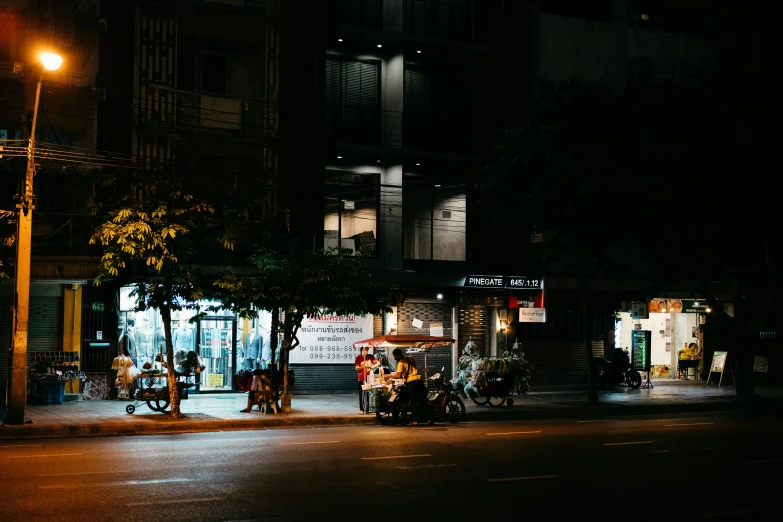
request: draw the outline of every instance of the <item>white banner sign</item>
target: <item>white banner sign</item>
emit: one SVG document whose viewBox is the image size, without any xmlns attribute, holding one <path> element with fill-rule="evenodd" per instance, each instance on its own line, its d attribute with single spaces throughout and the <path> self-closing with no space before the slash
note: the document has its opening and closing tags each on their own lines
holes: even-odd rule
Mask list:
<svg viewBox="0 0 783 522">
<path fill-rule="evenodd" d="M 298 364 L 342 364 L 353 363 L 360 351 L 352 347 L 353 343 L 371 338 L 373 334 L 373 315 L 359 316 L 341 316 L 331 315 L 312 320 L 305 318 L 297 334 L 300 343 L 289 355 L 289 363 Z"/>
<path fill-rule="evenodd" d="M 518 322 L 525 323 L 546 323 L 546 308 L 518 308 L 519 316 Z"/>
</svg>

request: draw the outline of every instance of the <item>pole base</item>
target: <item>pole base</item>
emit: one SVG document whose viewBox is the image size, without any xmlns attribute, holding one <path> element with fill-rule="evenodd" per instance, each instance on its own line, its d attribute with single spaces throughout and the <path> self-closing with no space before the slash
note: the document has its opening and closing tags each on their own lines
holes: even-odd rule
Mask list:
<svg viewBox="0 0 783 522">
<path fill-rule="evenodd" d="M 281 405 L 281 409 L 282 413 L 289 413 L 293 410 L 291 410 L 292 395 L 289 393 L 283 393 L 280 397 Z"/>
</svg>

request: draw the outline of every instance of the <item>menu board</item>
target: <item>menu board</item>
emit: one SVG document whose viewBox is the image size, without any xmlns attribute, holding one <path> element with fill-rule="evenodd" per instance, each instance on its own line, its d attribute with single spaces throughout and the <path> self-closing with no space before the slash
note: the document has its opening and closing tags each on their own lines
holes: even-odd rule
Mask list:
<svg viewBox="0 0 783 522">
<path fill-rule="evenodd" d="M 647 330 L 633 330 L 632 335 L 631 366 L 634 370 L 646 372 L 650 372 L 651 352 L 651 331 Z"/>
<path fill-rule="evenodd" d="M 712 364 L 710 370 L 712 372 L 723 372 L 726 362 L 727 352 L 723 351 L 715 351 L 713 357 Z"/>
</svg>

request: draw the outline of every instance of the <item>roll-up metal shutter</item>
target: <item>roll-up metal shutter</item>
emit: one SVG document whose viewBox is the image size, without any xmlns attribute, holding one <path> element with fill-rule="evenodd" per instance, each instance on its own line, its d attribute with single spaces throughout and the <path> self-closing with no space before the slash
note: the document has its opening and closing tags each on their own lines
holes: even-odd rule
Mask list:
<svg viewBox="0 0 783 522">
<path fill-rule="evenodd" d="M 61 297 L 39 297 L 33 296 L 30 300 L 30 315 L 28 339 L 28 351 L 62 351 L 63 331 L 63 305 Z"/>
<path fill-rule="evenodd" d="M 373 336 L 378 336 L 383 335 L 383 315 L 374 315 L 373 318 Z"/>
<path fill-rule="evenodd" d="M 490 330 L 490 316 L 491 308 L 487 306 L 478 305 L 460 306 L 459 313 L 459 348 L 458 353 L 460 357 L 469 339 L 472 339 L 474 345 L 481 356 L 489 356 L 491 343 Z"/>
<path fill-rule="evenodd" d="M 427 302 L 405 301 L 398 309 L 397 325 L 399 334 L 419 334 L 428 335 L 431 323 L 442 323 L 445 337 L 453 336 L 452 319 L 452 304 L 447 302 Z M 453 375 L 453 367 L 452 346 L 431 348 L 426 355 L 426 366 L 430 371 L 430 375 L 440 372 L 447 379 L 451 379 Z M 425 354 L 421 352 L 412 354 L 423 373 L 425 366 Z M 415 319 L 420 319 L 423 324 L 420 330 L 413 327 L 411 322 Z"/>
<path fill-rule="evenodd" d="M 326 107 L 326 127 L 329 138 L 338 141 L 347 141 L 359 143 L 376 144 L 380 142 L 380 125 L 381 121 L 380 104 L 380 63 L 376 61 L 363 61 L 328 58 L 326 62 L 326 83 L 325 87 Z"/>
<path fill-rule="evenodd" d="M 531 387 L 535 390 L 536 385 L 554 385 L 587 384 L 587 360 L 584 342 L 539 342 L 533 341 L 521 343 L 527 360 L 532 364 L 534 369 L 531 373 L 530 378 Z M 593 353 L 594 357 L 602 357 L 604 353 L 604 340 L 597 340 L 592 342 Z"/>
<path fill-rule="evenodd" d="M 290 391 L 295 395 L 346 393 L 358 392 L 357 372 L 352 364 L 347 365 L 343 364 L 291 364 L 289 368 L 294 371 L 295 385 Z"/>
</svg>

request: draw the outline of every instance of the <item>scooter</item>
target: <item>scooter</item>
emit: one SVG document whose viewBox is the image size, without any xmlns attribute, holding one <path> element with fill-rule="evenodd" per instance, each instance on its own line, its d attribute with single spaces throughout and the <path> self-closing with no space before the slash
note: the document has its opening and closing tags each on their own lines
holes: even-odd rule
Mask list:
<svg viewBox="0 0 783 522">
<path fill-rule="evenodd" d="M 634 389 L 638 389 L 642 383 L 642 379 L 641 375 L 638 371 L 631 368 L 630 357 L 627 349 L 615 348 L 611 362 L 605 358 L 595 357 L 594 361 L 597 372 L 598 385 L 599 389 L 603 389 L 610 388 L 623 383 Z"/>
</svg>

